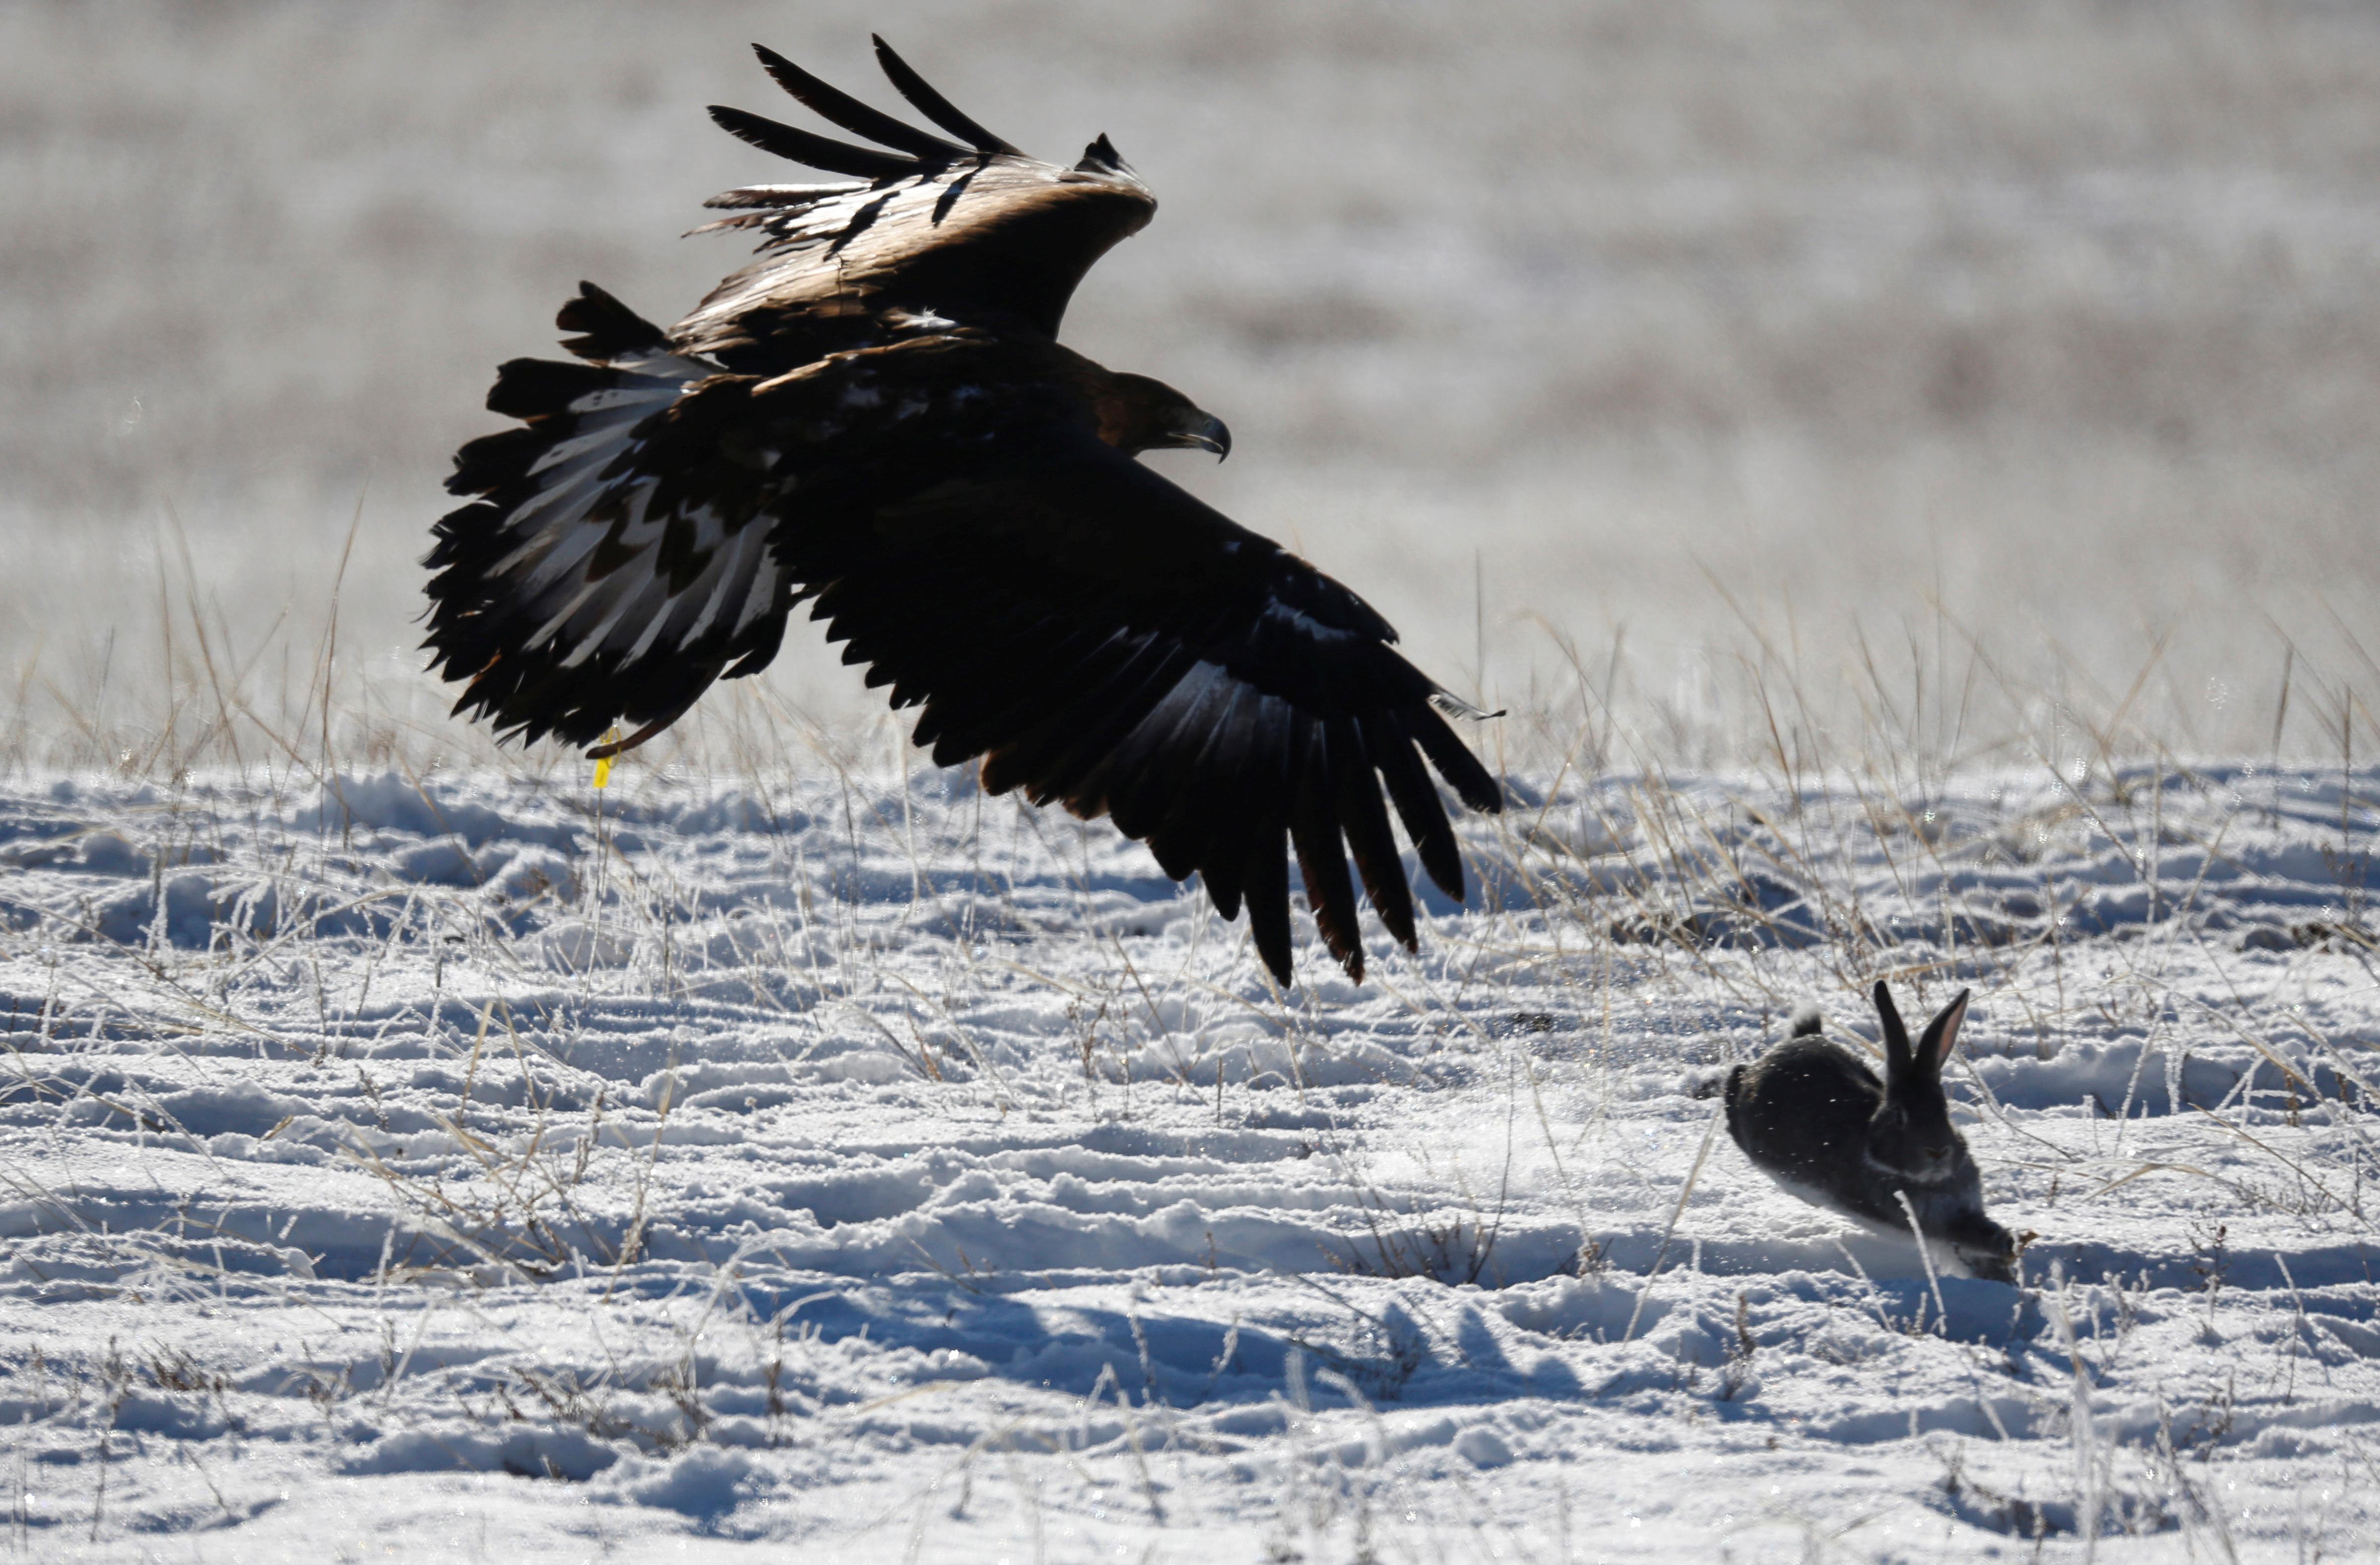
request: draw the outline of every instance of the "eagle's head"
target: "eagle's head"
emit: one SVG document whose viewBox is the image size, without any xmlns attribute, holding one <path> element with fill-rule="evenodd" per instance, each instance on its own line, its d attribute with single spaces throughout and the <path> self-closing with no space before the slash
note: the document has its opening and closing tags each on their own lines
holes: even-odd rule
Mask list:
<svg viewBox="0 0 2380 1565">
<path fill-rule="evenodd" d="M 1229 427 L 1173 388 L 1150 377 L 1125 373 L 1112 374 L 1098 401 L 1100 438 L 1131 455 L 1156 448 L 1196 448 L 1211 451 L 1222 459 L 1232 449 Z"/>
</svg>

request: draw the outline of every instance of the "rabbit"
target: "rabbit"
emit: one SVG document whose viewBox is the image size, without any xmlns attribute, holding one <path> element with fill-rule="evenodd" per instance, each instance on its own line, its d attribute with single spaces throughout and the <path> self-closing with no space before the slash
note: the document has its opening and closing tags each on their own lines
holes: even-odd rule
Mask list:
<svg viewBox="0 0 2380 1565">
<path fill-rule="evenodd" d="M 1911 1223 L 1900 1196 L 1904 1193 L 1925 1236 L 1948 1244 L 1973 1276 L 2014 1283 L 2018 1241 L 1985 1215 L 1978 1169 L 1950 1118 L 1939 1075 L 1968 1009 L 1969 992 L 1962 990 L 1928 1025 L 1914 1053 L 1885 983 L 1872 991 L 1881 1023 L 1888 1070 L 1884 1082 L 1855 1055 L 1820 1036 L 1822 1023 L 1814 1008 L 1796 1013 L 1791 1035 L 1755 1062 L 1736 1067 L 1725 1080 L 1725 1107 L 1730 1137 L 1753 1162 L 1795 1195 L 1903 1234 Z"/>
</svg>

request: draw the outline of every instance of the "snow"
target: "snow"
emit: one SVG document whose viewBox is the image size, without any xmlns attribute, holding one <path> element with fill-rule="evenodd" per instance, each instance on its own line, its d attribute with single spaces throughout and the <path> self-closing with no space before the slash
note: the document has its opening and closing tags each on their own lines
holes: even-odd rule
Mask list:
<svg viewBox="0 0 2380 1565">
<path fill-rule="evenodd" d="M 2206 766 L 2067 777 L 2013 767 L 1916 785 L 1706 774 L 1513 778 L 1514 813 L 1465 826 L 1482 911 L 1432 900 L 1417 960 L 1377 935 L 1359 989 L 1301 931 L 1299 990 L 1273 991 L 1243 935 L 1111 831 L 979 795 L 962 773 L 827 776 L 771 789 L 623 768 L 607 794 L 490 775 L 142 785 L 60 776 L 0 789 L 0 1467 L 11 1547 L 42 1559 L 758 1557 L 949 1559 L 2347 1559 L 2371 1551 L 2380 1516 L 2380 1314 L 2369 1203 L 2380 1024 L 2363 890 L 2380 773 Z M 1977 997 L 1949 1085 L 1998 1219 L 2034 1238 L 2013 1289 L 1796 1200 L 1750 1168 L 1696 1093 L 1817 999 L 1838 1034 L 1874 1034 L 1860 992 L 1884 975 L 1917 1015 L 1970 984 Z"/>
</svg>

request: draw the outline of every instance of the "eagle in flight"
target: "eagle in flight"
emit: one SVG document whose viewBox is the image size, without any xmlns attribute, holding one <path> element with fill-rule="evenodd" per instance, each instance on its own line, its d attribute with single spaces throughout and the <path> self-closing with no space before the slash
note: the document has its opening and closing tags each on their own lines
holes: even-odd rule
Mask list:
<svg viewBox="0 0 2380 1565">
<path fill-rule="evenodd" d="M 956 109 L 878 38 L 876 55 L 897 91 L 950 140 L 864 104 L 763 47 L 759 63 L 794 99 L 875 146 L 854 145 L 726 106 L 710 114 L 742 141 L 844 181 L 738 188 L 707 202 L 732 214 L 697 230 L 753 229 L 760 254 L 665 332 L 589 283 L 558 314 L 573 362 L 521 359 L 502 365 L 486 406 L 521 424 L 462 446 L 447 487 L 468 501 L 436 523 L 426 645 L 445 678 L 467 683 L 455 707 L 528 742 L 552 734 L 601 758 L 639 745 L 679 718 L 714 680 L 755 674 L 771 661 L 799 602 L 898 707 L 921 706 L 913 739 L 944 766 L 980 757 L 982 787 L 1111 819 L 1179 881 L 1196 873 L 1227 920 L 1246 905 L 1257 951 L 1284 985 L 1292 981 L 1287 852 L 1330 952 L 1360 982 L 1365 960 L 1347 855 L 1388 932 L 1417 949 L 1413 899 L 1388 817 L 1390 801 L 1431 880 L 1461 901 L 1463 867 L 1427 759 L 1473 810 L 1499 810 L 1499 786 L 1440 715 L 1478 716 L 1398 654 L 1394 629 L 1354 593 L 1268 539 L 1241 527 L 1135 459 L 1150 448 L 1230 449 L 1224 423 L 1159 380 L 1104 369 L 1056 341 L 1069 296 L 1098 257 L 1150 221 L 1156 199 L 1102 135 L 1071 168 L 1030 158 Z"/>
</svg>

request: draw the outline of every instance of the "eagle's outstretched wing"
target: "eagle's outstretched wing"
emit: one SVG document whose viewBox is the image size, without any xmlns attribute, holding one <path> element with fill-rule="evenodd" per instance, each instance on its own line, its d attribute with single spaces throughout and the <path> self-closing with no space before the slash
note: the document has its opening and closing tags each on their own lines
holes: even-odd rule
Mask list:
<svg viewBox="0 0 2380 1565">
<path fill-rule="evenodd" d="M 945 765 L 981 756 L 984 787 L 1111 819 L 1126 835 L 1147 841 L 1170 876 L 1198 874 L 1227 918 L 1245 900 L 1258 952 L 1285 984 L 1291 973 L 1284 838 L 1295 850 L 1309 903 L 1330 951 L 1359 979 L 1363 962 L 1347 851 L 1383 924 L 1408 948 L 1415 944 L 1413 904 L 1382 798 L 1383 784 L 1432 879 L 1460 900 L 1463 871 L 1448 818 L 1420 758 L 1425 754 L 1473 809 L 1499 809 L 1498 785 L 1432 707 L 1462 708 L 1394 650 L 1395 631 L 1353 592 L 1084 431 L 1061 428 L 1011 436 L 993 461 L 970 455 L 938 477 L 930 466 L 843 527 L 789 532 L 780 552 L 833 641 L 902 706 L 922 705 L 914 738 Z"/>
<path fill-rule="evenodd" d="M 856 177 L 848 185 L 752 186 L 713 196 L 708 205 L 739 211 L 698 231 L 750 228 L 763 235 L 762 259 L 724 280 L 672 334 L 683 349 L 717 356 L 735 367 L 782 360 L 809 340 L 808 325 L 886 307 L 914 309 L 968 323 L 1027 329 L 1053 338 L 1075 286 L 1101 254 L 1150 221 L 1157 201 L 1102 135 L 1072 168 L 1031 159 L 963 116 L 879 39 L 874 40 L 880 62 L 903 95 L 959 141 L 944 141 L 861 104 L 762 46 L 755 51 L 775 81 L 821 117 L 893 150 L 852 145 L 727 106 L 710 111 L 722 128 L 759 148 L 812 167 Z"/>
</svg>

